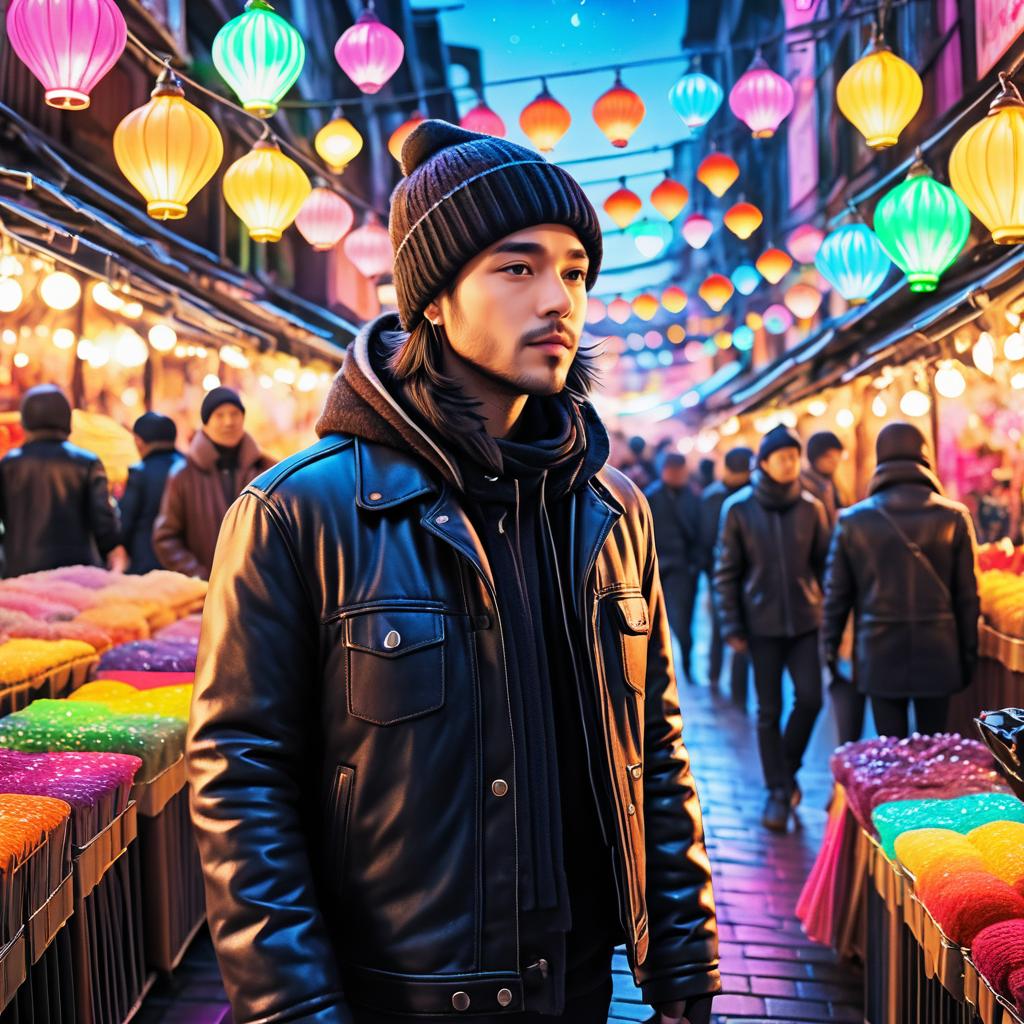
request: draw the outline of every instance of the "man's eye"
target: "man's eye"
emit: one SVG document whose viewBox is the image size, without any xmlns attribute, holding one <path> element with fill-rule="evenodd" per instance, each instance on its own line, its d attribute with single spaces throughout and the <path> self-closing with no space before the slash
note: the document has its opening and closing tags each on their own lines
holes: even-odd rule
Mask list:
<svg viewBox="0 0 1024 1024">
<path fill-rule="evenodd" d="M 526 264 L 521 263 L 508 266 L 503 268 L 503 272 L 507 273 L 514 276 L 524 276 L 529 273 L 530 269 Z"/>
<path fill-rule="evenodd" d="M 581 269 L 574 269 L 567 272 L 569 279 L 575 282 L 584 281 L 587 273 Z"/>
</svg>

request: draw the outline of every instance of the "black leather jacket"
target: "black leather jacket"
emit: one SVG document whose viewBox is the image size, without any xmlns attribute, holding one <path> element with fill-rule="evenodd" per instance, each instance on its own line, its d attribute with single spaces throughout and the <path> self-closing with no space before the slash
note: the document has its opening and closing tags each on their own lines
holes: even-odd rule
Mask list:
<svg viewBox="0 0 1024 1024">
<path fill-rule="evenodd" d="M 127 483 L 120 504 L 122 531 L 130 559 L 130 573 L 143 574 L 162 567 L 153 549 L 152 536 L 153 530 L 169 475 L 185 463 L 185 456 L 173 449 L 152 451 L 130 468 Z"/>
</svg>

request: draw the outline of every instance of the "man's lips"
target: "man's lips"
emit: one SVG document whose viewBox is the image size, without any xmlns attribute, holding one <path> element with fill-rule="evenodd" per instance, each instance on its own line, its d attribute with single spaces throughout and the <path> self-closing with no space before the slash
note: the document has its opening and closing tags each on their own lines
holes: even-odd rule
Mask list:
<svg viewBox="0 0 1024 1024">
<path fill-rule="evenodd" d="M 573 343 L 571 338 L 567 335 L 557 332 L 551 332 L 538 338 L 535 338 L 527 343 L 531 347 L 543 347 L 558 346 L 570 350 L 573 348 Z"/>
</svg>

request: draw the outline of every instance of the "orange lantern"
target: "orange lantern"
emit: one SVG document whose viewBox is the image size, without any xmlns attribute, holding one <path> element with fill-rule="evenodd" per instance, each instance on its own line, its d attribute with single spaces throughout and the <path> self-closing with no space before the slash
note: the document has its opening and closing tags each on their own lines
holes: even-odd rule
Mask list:
<svg viewBox="0 0 1024 1024">
<path fill-rule="evenodd" d="M 652 191 L 650 195 L 651 203 L 662 216 L 671 221 L 682 211 L 689 199 L 689 193 L 685 186 L 671 178 L 667 175 Z"/>
<path fill-rule="evenodd" d="M 756 268 L 769 283 L 776 284 L 788 273 L 792 266 L 793 260 L 785 251 L 771 246 L 759 256 L 755 264 Z"/>
<path fill-rule="evenodd" d="M 665 309 L 674 314 L 681 312 L 686 307 L 688 300 L 687 292 L 678 287 L 673 285 L 668 287 L 662 292 L 661 301 Z"/>
<path fill-rule="evenodd" d="M 597 99 L 592 110 L 593 118 L 598 126 L 616 148 L 623 148 L 643 120 L 646 110 L 642 99 L 634 92 L 622 84 L 621 77 L 617 72 L 614 86 Z"/>
<path fill-rule="evenodd" d="M 634 298 L 632 305 L 632 310 L 635 315 L 642 320 L 647 321 L 651 320 L 657 312 L 659 305 L 658 299 L 649 293 L 644 293 Z"/>
<path fill-rule="evenodd" d="M 520 127 L 539 151 L 550 152 L 567 132 L 571 123 L 571 116 L 568 110 L 549 93 L 546 84 L 542 79 L 542 89 L 536 98 L 522 110 L 519 120 Z"/>
<path fill-rule="evenodd" d="M 803 282 L 798 282 L 786 291 L 784 298 L 785 305 L 798 319 L 805 320 L 811 319 L 817 312 L 822 302 L 822 294 L 810 284 Z"/>
<path fill-rule="evenodd" d="M 720 274 L 712 274 L 703 281 L 699 289 L 699 295 L 714 312 L 719 312 L 730 299 L 734 291 L 734 287 L 728 277 Z"/>
<path fill-rule="evenodd" d="M 391 135 L 388 141 L 388 149 L 395 160 L 401 165 L 402 148 L 407 138 L 418 125 L 426 119 L 423 114 L 417 111 L 407 120 L 400 125 Z"/>
<path fill-rule="evenodd" d="M 739 175 L 739 168 L 735 160 L 723 153 L 717 152 L 711 152 L 699 165 L 696 174 L 697 179 L 703 184 L 717 197 L 722 197 L 736 181 Z"/>
<path fill-rule="evenodd" d="M 748 239 L 761 224 L 763 219 L 761 211 L 754 205 L 748 202 L 742 201 L 732 206 L 724 215 L 723 221 L 727 228 L 741 239 Z"/>
<path fill-rule="evenodd" d="M 620 181 L 620 188 L 611 194 L 603 203 L 603 208 L 608 215 L 620 228 L 625 229 L 635 218 L 642 206 L 642 201 L 633 191 L 627 188 L 624 176 Z"/>
</svg>

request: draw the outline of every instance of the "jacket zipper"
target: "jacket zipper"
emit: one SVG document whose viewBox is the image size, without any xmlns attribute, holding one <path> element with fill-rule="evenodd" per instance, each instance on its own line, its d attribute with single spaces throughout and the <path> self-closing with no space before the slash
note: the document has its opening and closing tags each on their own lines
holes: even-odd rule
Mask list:
<svg viewBox="0 0 1024 1024">
<path fill-rule="evenodd" d="M 789 584 L 785 566 L 781 520 L 781 512 L 768 512 L 773 516 L 775 523 L 775 530 L 777 537 L 777 549 L 780 567 L 780 578 L 783 603 L 784 622 L 788 636 L 793 636 L 794 632 L 791 613 L 788 588 Z"/>
</svg>

